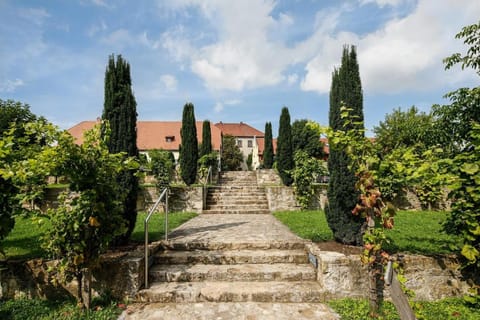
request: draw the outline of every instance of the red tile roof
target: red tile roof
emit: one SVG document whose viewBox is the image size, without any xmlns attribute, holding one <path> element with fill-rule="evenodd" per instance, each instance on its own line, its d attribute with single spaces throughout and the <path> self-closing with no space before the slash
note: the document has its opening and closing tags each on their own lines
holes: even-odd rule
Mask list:
<svg viewBox="0 0 480 320">
<path fill-rule="evenodd" d="M 258 151 L 259 155 L 263 155 L 265 147 L 265 138 L 263 137 L 259 137 L 261 138 L 257 138 L 258 147 Z M 274 152 L 274 154 L 276 154 L 277 144 L 277 139 L 272 139 L 272 143 Z"/>
<path fill-rule="evenodd" d="M 238 123 L 226 123 L 220 122 L 215 124 L 215 126 L 221 130 L 224 135 L 230 135 L 236 137 L 252 137 L 256 136 L 259 137 L 263 137 L 264 133 L 242 122 Z"/>
<path fill-rule="evenodd" d="M 180 132 L 182 124 L 180 121 L 137 121 L 137 145 L 139 150 L 146 150 L 159 149 L 175 151 L 179 150 L 179 146 L 181 142 Z M 87 130 L 92 129 L 96 122 L 97 121 L 83 121 L 68 130 L 76 140 L 76 142 L 81 144 L 83 141 L 83 132 Z M 215 126 L 211 124 L 211 130 L 212 148 L 217 151 L 220 149 L 221 141 L 221 131 Z M 197 121 L 196 124 L 198 141 L 201 143 L 202 137 L 203 125 L 203 121 Z"/>
</svg>

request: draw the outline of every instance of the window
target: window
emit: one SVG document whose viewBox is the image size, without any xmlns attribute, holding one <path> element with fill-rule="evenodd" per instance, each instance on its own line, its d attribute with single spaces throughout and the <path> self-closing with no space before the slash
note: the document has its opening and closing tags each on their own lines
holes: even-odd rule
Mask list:
<svg viewBox="0 0 480 320">
<path fill-rule="evenodd" d="M 242 140 L 237 140 L 237 145 L 238 147 L 242 147 Z"/>
<path fill-rule="evenodd" d="M 253 146 L 253 141 L 252 140 L 248 140 L 247 142 L 247 146 L 250 148 L 254 147 Z"/>
<path fill-rule="evenodd" d="M 175 136 L 166 136 L 165 139 L 166 142 L 169 143 L 174 141 L 175 140 Z"/>
</svg>

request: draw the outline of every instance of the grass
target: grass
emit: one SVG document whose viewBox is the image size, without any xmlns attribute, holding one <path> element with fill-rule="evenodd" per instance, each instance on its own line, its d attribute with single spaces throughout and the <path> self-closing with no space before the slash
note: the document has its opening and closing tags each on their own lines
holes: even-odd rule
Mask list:
<svg viewBox="0 0 480 320">
<path fill-rule="evenodd" d="M 395 224 L 394 229 L 386 231 L 387 235 L 390 240 L 390 244 L 386 245 L 386 249 L 391 253 L 400 252 L 408 252 L 428 255 L 437 254 L 445 254 L 452 253 L 451 245 L 458 244 L 459 238 L 443 233 L 441 229 L 441 224 L 447 219 L 447 212 L 415 211 L 399 211 L 395 219 Z M 318 242 L 333 240 L 333 235 L 329 228 L 323 211 L 283 211 L 274 213 L 275 217 L 290 228 L 290 230 L 303 238 Z"/>
<path fill-rule="evenodd" d="M 31 217 L 17 216 L 15 220 L 15 226 L 11 233 L 1 242 L 6 256 L 10 259 L 28 259 L 33 258 L 46 257 L 46 253 L 41 247 L 41 238 L 49 226 L 48 219 L 43 219 L 44 223 L 40 225 L 34 222 Z M 154 214 L 151 219 L 149 225 L 149 241 L 155 241 L 164 238 L 164 214 Z M 195 213 L 169 213 L 169 230 L 172 230 L 195 216 Z M 136 225 L 131 238 L 135 242 L 144 241 L 144 220 L 147 214 L 141 211 L 137 217 Z"/>
<path fill-rule="evenodd" d="M 333 240 L 333 233 L 329 228 L 323 211 L 280 211 L 278 212 L 274 212 L 274 216 L 283 223 L 290 228 L 290 230 L 302 238 L 311 240 L 317 242 Z"/>
<path fill-rule="evenodd" d="M 46 231 L 50 224 L 48 219 L 43 219 L 44 223 L 41 224 L 35 223 L 31 217 L 21 216 L 17 216 L 15 219 L 15 224 L 13 229 L 9 235 L 2 241 L 2 246 L 7 257 L 11 259 L 22 259 L 38 257 L 46 257 L 46 252 L 41 247 L 41 238 Z"/>
<path fill-rule="evenodd" d="M 117 303 L 109 299 L 105 300 L 96 298 L 92 302 L 93 306 L 91 310 L 82 310 L 78 308 L 74 299 L 67 299 L 58 301 L 34 299 L 23 299 L 0 301 L 0 319 L 5 320 L 45 320 L 49 319 L 54 320 L 69 320 L 74 319 L 81 320 L 113 320 L 118 318 L 122 310 Z"/>
<path fill-rule="evenodd" d="M 165 216 L 164 213 L 154 213 L 151 217 L 149 221 L 149 241 L 155 241 L 162 240 L 165 234 L 164 225 Z M 169 231 L 170 231 L 177 227 L 196 216 L 196 213 L 188 212 L 180 212 L 176 213 L 169 213 L 168 218 L 168 227 Z M 131 237 L 132 241 L 144 242 L 144 221 L 147 214 L 144 212 L 138 213 L 136 225 Z"/>
<path fill-rule="evenodd" d="M 469 320 L 476 320 L 480 319 L 480 313 L 478 309 L 468 305 L 461 298 L 450 298 L 432 302 L 415 302 L 414 306 L 416 311 L 417 319 L 432 320 L 442 319 Z M 375 319 L 369 316 L 369 302 L 365 299 L 360 300 L 347 298 L 348 299 L 334 300 L 327 302 L 340 316 L 342 320 L 364 319 L 366 320 Z M 383 306 L 380 319 L 389 320 L 400 320 L 398 314 L 393 304 L 387 301 Z"/>
</svg>

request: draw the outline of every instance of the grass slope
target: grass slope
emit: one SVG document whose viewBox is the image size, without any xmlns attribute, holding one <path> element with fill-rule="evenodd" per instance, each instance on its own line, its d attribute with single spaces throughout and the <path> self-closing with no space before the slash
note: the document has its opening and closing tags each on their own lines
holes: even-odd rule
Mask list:
<svg viewBox="0 0 480 320">
<path fill-rule="evenodd" d="M 399 252 L 406 252 L 424 254 L 428 255 L 452 253 L 451 245 L 458 244 L 460 239 L 454 236 L 445 234 L 442 230 L 442 224 L 446 219 L 448 213 L 444 212 L 420 211 L 399 211 L 395 219 L 395 225 L 393 229 L 386 232 L 391 244 L 386 245 L 386 250 L 392 253 Z M 274 216 L 291 229 L 295 233 L 301 237 L 307 239 L 317 242 L 333 240 L 333 235 L 329 228 L 323 211 L 286 211 L 282 212 L 275 212 Z"/>
</svg>

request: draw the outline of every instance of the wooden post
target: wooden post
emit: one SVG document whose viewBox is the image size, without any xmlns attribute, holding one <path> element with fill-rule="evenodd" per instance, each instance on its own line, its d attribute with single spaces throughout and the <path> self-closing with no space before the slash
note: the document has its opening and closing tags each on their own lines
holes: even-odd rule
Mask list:
<svg viewBox="0 0 480 320">
<path fill-rule="evenodd" d="M 409 303 L 408 299 L 406 295 L 403 291 L 400 283 L 397 277 L 397 273 L 392 266 L 392 261 L 388 261 L 387 271 L 385 275 L 385 283 L 390 290 L 390 294 L 393 302 L 396 308 L 401 320 L 415 320 L 416 318 L 414 313 Z"/>
</svg>

